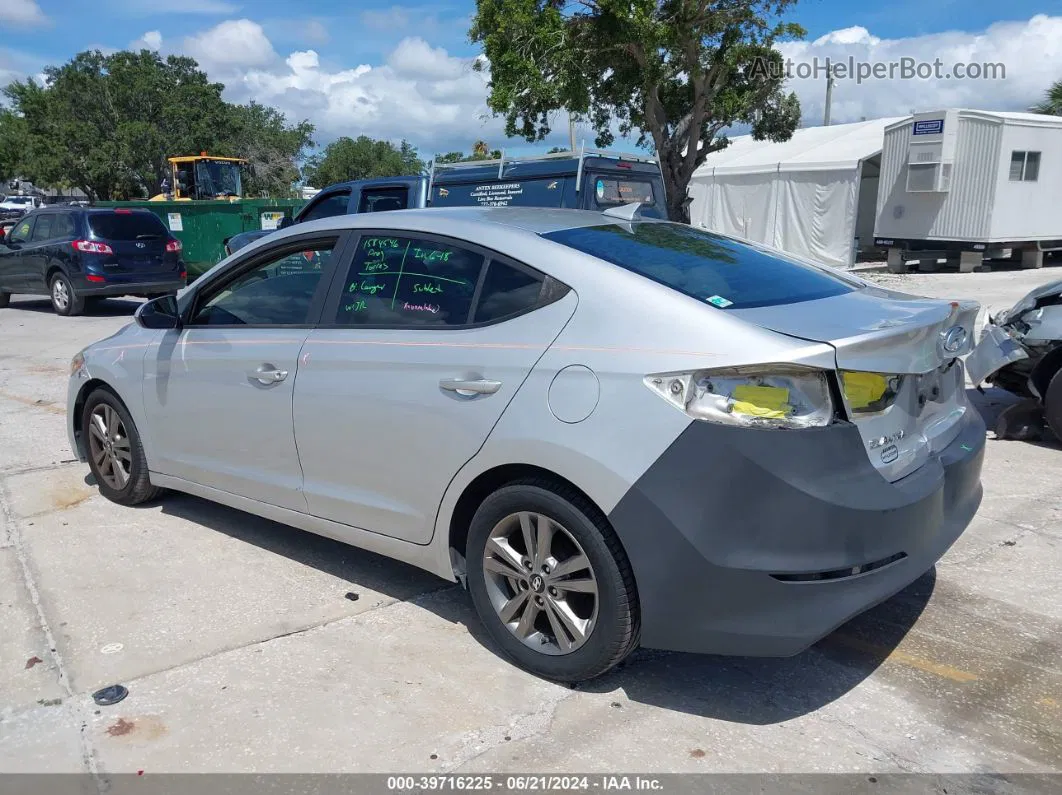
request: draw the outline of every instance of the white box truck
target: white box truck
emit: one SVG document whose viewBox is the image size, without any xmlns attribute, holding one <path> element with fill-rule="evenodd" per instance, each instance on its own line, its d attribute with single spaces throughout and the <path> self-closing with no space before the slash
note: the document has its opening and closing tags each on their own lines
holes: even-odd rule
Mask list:
<svg viewBox="0 0 1062 795">
<path fill-rule="evenodd" d="M 1013 257 L 1029 268 L 1042 268 L 1044 252 L 1062 248 L 1062 118 L 1037 114 L 951 109 L 919 113 L 885 128 L 874 236 L 876 247 L 887 249 L 889 271 L 905 272 L 912 260 L 958 259 L 961 272 L 973 271 L 986 258 Z"/>
</svg>

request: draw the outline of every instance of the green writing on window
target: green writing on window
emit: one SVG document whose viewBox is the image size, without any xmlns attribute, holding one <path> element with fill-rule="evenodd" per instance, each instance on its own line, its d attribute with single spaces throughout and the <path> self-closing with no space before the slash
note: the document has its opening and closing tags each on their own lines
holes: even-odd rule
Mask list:
<svg viewBox="0 0 1062 795">
<path fill-rule="evenodd" d="M 435 283 L 415 283 L 413 286 L 413 292 L 418 293 L 437 294 L 441 293 L 445 290 L 442 285 Z"/>
</svg>

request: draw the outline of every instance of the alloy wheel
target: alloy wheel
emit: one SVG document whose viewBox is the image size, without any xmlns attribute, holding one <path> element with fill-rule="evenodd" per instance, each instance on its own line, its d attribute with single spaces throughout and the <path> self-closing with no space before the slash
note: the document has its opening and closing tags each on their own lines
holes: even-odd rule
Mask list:
<svg viewBox="0 0 1062 795">
<path fill-rule="evenodd" d="M 539 652 L 552 655 L 570 654 L 582 646 L 592 634 L 598 613 L 599 596 L 597 579 L 589 559 L 575 537 L 559 523 L 542 514 L 530 512 L 519 512 L 505 517 L 492 529 L 484 549 L 483 567 L 488 595 L 498 616 L 511 633 L 525 645 Z"/>
<path fill-rule="evenodd" d="M 70 297 L 68 288 L 64 280 L 60 278 L 56 278 L 53 282 L 52 289 L 52 294 L 56 307 L 63 311 L 69 307 L 70 301 Z"/>
<path fill-rule="evenodd" d="M 97 474 L 110 488 L 120 491 L 126 486 L 131 476 L 132 455 L 130 441 L 123 422 L 117 411 L 111 406 L 105 403 L 100 403 L 91 411 L 88 436 L 90 456 Z"/>
</svg>

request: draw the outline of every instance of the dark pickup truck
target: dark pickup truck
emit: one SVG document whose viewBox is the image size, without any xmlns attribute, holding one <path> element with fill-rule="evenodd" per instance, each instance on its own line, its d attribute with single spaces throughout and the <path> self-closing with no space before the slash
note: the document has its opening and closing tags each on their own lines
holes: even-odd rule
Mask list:
<svg viewBox="0 0 1062 795">
<path fill-rule="evenodd" d="M 666 217 L 664 190 L 657 160 L 648 157 L 595 150 L 583 150 L 577 154 L 568 152 L 530 157 L 448 164 L 433 164 L 428 175 L 368 179 L 336 184 L 323 189 L 292 218 L 286 217 L 280 222 L 280 229 L 305 221 L 338 215 L 440 206 L 522 206 L 600 210 L 636 202 L 641 203 L 641 216 Z M 224 242 L 229 254 L 268 234 L 272 230 L 257 230 L 238 234 Z"/>
</svg>

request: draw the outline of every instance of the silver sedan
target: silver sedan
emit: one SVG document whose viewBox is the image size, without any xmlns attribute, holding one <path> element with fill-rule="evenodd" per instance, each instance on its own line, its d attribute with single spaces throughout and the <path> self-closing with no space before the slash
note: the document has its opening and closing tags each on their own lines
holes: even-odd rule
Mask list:
<svg viewBox="0 0 1062 795">
<path fill-rule="evenodd" d="M 792 655 L 927 572 L 962 532 L 979 506 L 984 425 L 966 397 L 962 360 L 972 342 L 977 303 L 930 300 L 884 291 L 857 279 L 768 249 L 671 223 L 643 219 L 629 207 L 600 212 L 463 207 L 326 218 L 268 236 L 219 264 L 182 294 L 145 303 L 130 326 L 80 352 L 71 363 L 69 437 L 107 498 L 128 505 L 158 498 L 166 488 L 186 492 L 410 563 L 465 586 L 497 649 L 533 673 L 574 682 L 602 674 L 638 646 L 739 655 Z"/>
</svg>

